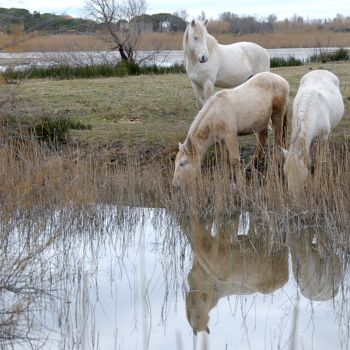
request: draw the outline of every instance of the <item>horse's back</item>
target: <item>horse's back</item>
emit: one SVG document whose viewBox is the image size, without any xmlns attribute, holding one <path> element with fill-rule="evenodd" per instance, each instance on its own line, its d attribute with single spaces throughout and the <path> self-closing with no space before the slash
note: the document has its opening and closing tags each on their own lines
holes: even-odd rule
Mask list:
<svg viewBox="0 0 350 350">
<path fill-rule="evenodd" d="M 300 81 L 300 87 L 304 85 L 311 84 L 315 85 L 316 84 L 321 86 L 324 85 L 332 84 L 337 88 L 339 89 L 340 85 L 340 84 L 339 80 L 337 76 L 331 72 L 327 70 L 313 70 L 302 77 Z"/>
<path fill-rule="evenodd" d="M 261 46 L 257 44 L 250 42 L 239 42 L 229 45 L 228 44 L 228 48 L 237 50 L 241 51 L 246 60 L 248 60 L 254 67 L 254 74 L 262 72 L 266 72 L 270 70 L 270 57 L 267 50 Z"/>
<path fill-rule="evenodd" d="M 330 72 L 325 70 L 315 70 L 304 75 L 300 82 L 299 88 L 293 104 L 293 119 L 298 118 L 301 113 L 305 115 L 306 120 L 313 118 L 315 118 L 314 125 L 321 129 L 323 128 L 328 129 L 335 127 L 338 124 L 342 117 L 344 112 L 344 105 L 342 96 L 339 88 L 340 84 L 337 76 Z"/>
<path fill-rule="evenodd" d="M 218 66 L 219 68 L 215 85 L 219 87 L 224 87 L 224 88 L 237 86 L 243 83 L 253 75 L 262 72 L 266 72 L 270 70 L 270 58 L 266 49 L 254 43 L 248 42 L 241 42 L 227 45 L 217 44 L 216 54 L 218 59 Z"/>
<path fill-rule="evenodd" d="M 250 89 L 261 90 L 261 94 L 266 94 L 270 93 L 273 97 L 277 95 L 285 96 L 289 94 L 289 84 L 286 79 L 274 73 L 268 72 L 262 72 L 257 74 L 247 81 L 242 87 L 244 87 L 248 90 Z"/>
</svg>

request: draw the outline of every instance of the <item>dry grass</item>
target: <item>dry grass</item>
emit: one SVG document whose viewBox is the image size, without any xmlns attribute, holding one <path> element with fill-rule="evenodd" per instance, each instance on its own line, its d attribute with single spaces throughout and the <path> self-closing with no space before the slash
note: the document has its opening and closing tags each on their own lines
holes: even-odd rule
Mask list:
<svg viewBox="0 0 350 350">
<path fill-rule="evenodd" d="M 242 41 L 251 41 L 261 45 L 267 48 L 289 48 L 293 47 L 297 48 L 308 47 L 349 47 L 349 33 L 339 33 L 321 30 L 313 30 L 311 31 L 304 31 L 248 34 L 244 35 L 224 34 L 214 34 L 220 43 L 227 44 Z M 52 51 L 107 50 L 111 47 L 108 39 L 108 35 L 99 34 L 91 35 L 41 35 L 38 34 L 29 36 L 22 35 L 20 38 L 16 35 L 9 36 L 3 35 L 0 39 L 0 46 L 5 48 L 9 52 L 44 51 L 42 52 Z M 181 50 L 183 33 L 143 33 L 136 48 L 138 50 Z"/>
<path fill-rule="evenodd" d="M 66 35 L 62 34 L 54 35 L 37 35 L 39 34 L 26 37 L 19 41 L 14 41 L 13 45 L 7 47 L 6 52 L 32 52 L 30 51 L 39 52 L 64 51 L 91 51 L 104 50 L 108 49 L 108 44 L 99 36 L 95 35 Z"/>
<path fill-rule="evenodd" d="M 339 33 L 320 31 L 315 31 L 308 32 L 289 32 L 267 33 L 240 35 L 219 35 L 217 38 L 220 43 L 225 44 L 242 41 L 249 41 L 254 42 L 266 48 L 284 48 L 323 47 L 347 47 L 350 45 L 349 40 L 349 35 L 346 33 Z"/>
</svg>

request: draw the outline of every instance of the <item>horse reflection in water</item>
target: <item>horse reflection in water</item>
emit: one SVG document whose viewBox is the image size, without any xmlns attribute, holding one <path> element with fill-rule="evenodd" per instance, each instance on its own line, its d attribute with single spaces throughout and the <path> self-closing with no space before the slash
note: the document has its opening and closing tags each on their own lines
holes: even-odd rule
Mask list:
<svg viewBox="0 0 350 350">
<path fill-rule="evenodd" d="M 302 232 L 301 237 L 293 240 L 291 247 L 292 267 L 294 277 L 298 284 L 299 289 L 302 295 L 312 301 L 325 301 L 334 298 L 338 293 L 340 284 L 343 277 L 343 267 L 341 253 L 336 251 L 333 241 L 324 233 L 317 235 L 311 232 Z"/>
<path fill-rule="evenodd" d="M 288 281 L 288 252 L 286 247 L 273 248 L 263 241 L 263 238 L 252 237 L 240 240 L 236 237 L 237 223 L 219 227 L 215 238 L 211 234 L 211 225 L 198 221 L 192 223 L 193 229 L 190 241 L 192 246 L 194 257 L 193 265 L 188 277 L 189 290 L 186 296 L 186 315 L 195 335 L 200 331 L 208 332 L 209 313 L 218 303 L 220 298 L 232 295 L 252 294 L 257 292 L 264 293 L 270 293 L 282 287 Z"/>
</svg>

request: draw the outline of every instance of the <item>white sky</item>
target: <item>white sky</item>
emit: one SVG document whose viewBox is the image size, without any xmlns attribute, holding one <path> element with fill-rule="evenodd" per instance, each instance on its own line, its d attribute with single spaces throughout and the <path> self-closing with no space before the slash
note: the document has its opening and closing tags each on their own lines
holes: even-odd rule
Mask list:
<svg viewBox="0 0 350 350">
<path fill-rule="evenodd" d="M 147 13 L 152 14 L 152 13 L 165 12 L 172 13 L 180 9 L 186 9 L 191 18 L 197 17 L 203 10 L 208 18 L 217 18 L 219 14 L 225 11 L 229 11 L 241 15 L 253 15 L 258 18 L 267 16 L 272 13 L 276 14 L 280 20 L 295 14 L 308 18 L 334 18 L 338 12 L 346 16 L 350 16 L 350 0 L 320 0 L 316 1 L 298 0 L 242 0 L 238 1 L 230 0 L 218 0 L 214 1 L 200 0 L 178 0 L 174 1 L 160 0 L 148 0 L 148 9 Z M 16 7 L 25 8 L 32 12 L 35 11 L 61 14 L 65 13 L 74 16 L 84 16 L 84 0 L 61 0 L 57 1 L 43 0 L 0 0 L 0 7 Z"/>
</svg>

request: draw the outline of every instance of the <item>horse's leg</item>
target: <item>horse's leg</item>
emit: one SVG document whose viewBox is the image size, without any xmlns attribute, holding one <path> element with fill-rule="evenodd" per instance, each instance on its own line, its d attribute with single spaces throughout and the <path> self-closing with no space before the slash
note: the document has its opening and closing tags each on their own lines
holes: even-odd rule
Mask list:
<svg viewBox="0 0 350 350">
<path fill-rule="evenodd" d="M 214 84 L 210 81 L 209 80 L 205 82 L 203 90 L 204 90 L 204 98 L 206 102 L 214 93 Z"/>
<path fill-rule="evenodd" d="M 233 176 L 236 180 L 237 181 L 239 176 L 240 170 L 240 157 L 238 139 L 237 135 L 234 135 L 230 134 L 225 137 L 224 141 L 228 150 L 229 155 L 229 159 L 231 170 Z"/>
<path fill-rule="evenodd" d="M 258 163 L 261 158 L 261 157 L 264 152 L 265 145 L 268 137 L 268 127 L 259 132 L 257 136 L 257 147 L 254 153 L 253 158 L 253 162 L 255 167 L 257 167 Z"/>
<path fill-rule="evenodd" d="M 286 147 L 285 146 L 287 134 L 287 124 L 288 120 L 287 107 L 278 106 L 278 107 L 274 109 L 271 118 L 272 122 L 274 126 L 274 145 L 279 147 L 274 149 L 275 156 L 278 163 L 281 163 L 283 159 L 282 148 Z"/>
<path fill-rule="evenodd" d="M 205 102 L 204 93 L 203 88 L 199 85 L 192 81 L 191 82 L 192 88 L 195 94 L 197 103 L 198 109 L 201 109 L 202 107 Z"/>
</svg>

